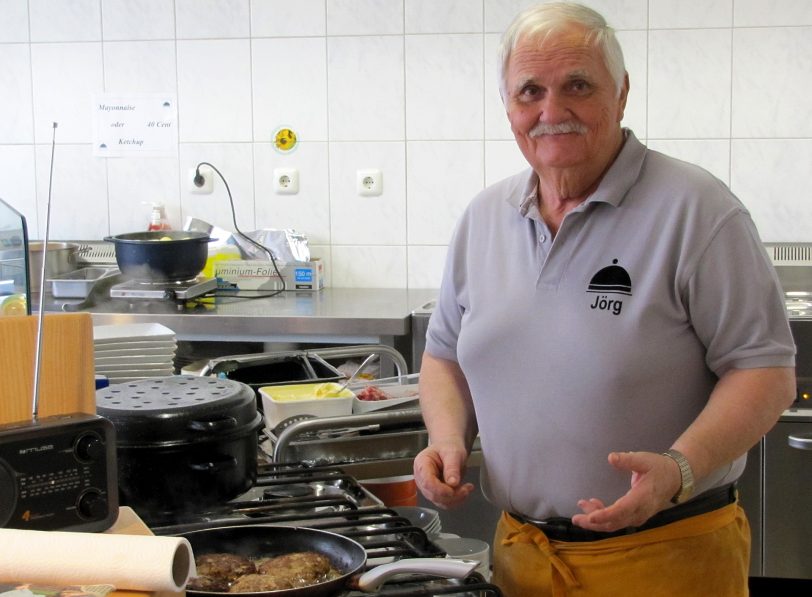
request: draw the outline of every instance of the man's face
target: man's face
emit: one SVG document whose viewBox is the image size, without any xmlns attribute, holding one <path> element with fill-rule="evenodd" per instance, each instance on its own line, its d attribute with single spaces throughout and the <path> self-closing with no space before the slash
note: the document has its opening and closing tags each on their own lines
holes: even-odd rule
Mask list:
<svg viewBox="0 0 812 597">
<path fill-rule="evenodd" d="M 619 95 L 599 50 L 584 43 L 584 29 L 574 26 L 566 30 L 549 36 L 540 49 L 537 41 L 520 40 L 512 53 L 507 69 L 507 86 L 506 109 L 513 133 L 524 156 L 537 172 L 546 168 L 571 168 L 593 163 L 605 167 L 616 151 L 619 134 L 619 124 L 623 116 L 629 84 L 625 80 Z"/>
</svg>

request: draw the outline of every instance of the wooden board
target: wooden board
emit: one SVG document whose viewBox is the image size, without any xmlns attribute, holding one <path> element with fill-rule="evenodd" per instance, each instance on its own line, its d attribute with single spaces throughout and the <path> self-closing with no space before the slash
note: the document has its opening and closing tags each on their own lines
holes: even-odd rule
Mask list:
<svg viewBox="0 0 812 597">
<path fill-rule="evenodd" d="M 78 412 L 95 415 L 94 351 L 92 317 L 87 313 L 45 314 L 43 325 L 40 378 L 39 417 Z M 38 317 L 33 315 L 17 317 L 0 317 L 0 362 L 4 379 L 0 385 L 0 424 L 31 420 Z"/>
</svg>

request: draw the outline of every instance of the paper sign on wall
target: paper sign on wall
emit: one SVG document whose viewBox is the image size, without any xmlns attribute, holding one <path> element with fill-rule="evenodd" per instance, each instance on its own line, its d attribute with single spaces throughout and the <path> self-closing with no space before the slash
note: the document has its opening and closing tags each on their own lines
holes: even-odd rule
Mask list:
<svg viewBox="0 0 812 597">
<path fill-rule="evenodd" d="M 176 97 L 171 94 L 98 94 L 93 96 L 94 130 L 94 157 L 125 157 L 129 156 L 152 157 L 172 157 L 177 155 L 177 116 Z"/>
</svg>

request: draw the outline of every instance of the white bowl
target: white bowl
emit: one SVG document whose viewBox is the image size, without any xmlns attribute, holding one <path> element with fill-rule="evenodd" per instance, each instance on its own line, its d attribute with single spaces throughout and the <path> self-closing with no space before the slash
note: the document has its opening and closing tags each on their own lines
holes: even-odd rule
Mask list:
<svg viewBox="0 0 812 597">
<path fill-rule="evenodd" d="M 263 409 L 267 428 L 272 429 L 289 417 L 300 415 L 313 415 L 319 417 L 340 416 L 352 414 L 352 402 L 355 396 L 351 391 L 345 388 L 338 392 L 342 385 L 333 382 L 323 383 L 297 384 L 260 387 L 259 391 L 262 398 Z"/>
</svg>

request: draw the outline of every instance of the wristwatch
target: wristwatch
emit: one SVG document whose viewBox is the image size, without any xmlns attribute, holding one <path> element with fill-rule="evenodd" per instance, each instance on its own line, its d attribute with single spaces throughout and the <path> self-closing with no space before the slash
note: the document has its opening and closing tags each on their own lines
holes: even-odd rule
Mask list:
<svg viewBox="0 0 812 597">
<path fill-rule="evenodd" d="M 680 452 L 674 449 L 670 449 L 663 453 L 663 455 L 672 459 L 676 462 L 679 468 L 681 477 L 681 484 L 679 489 L 676 494 L 672 497 L 670 501 L 675 504 L 680 504 L 688 500 L 693 494 L 695 489 L 693 472 L 685 456 Z"/>
</svg>

